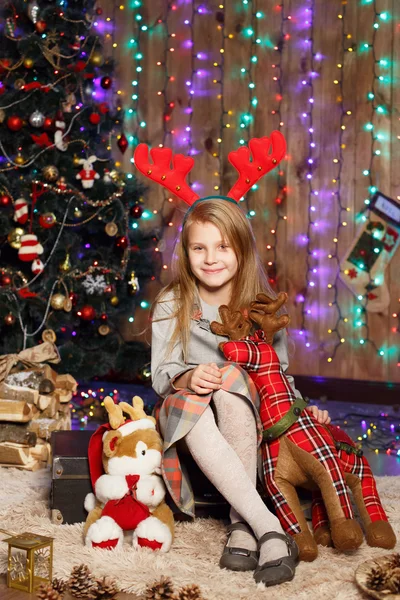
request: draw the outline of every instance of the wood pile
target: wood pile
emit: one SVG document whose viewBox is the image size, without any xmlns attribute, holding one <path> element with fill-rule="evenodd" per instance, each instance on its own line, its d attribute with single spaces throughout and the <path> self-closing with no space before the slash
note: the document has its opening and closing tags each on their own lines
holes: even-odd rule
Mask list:
<svg viewBox="0 0 400 600">
<path fill-rule="evenodd" d="M 0 384 L 0 466 L 11 466 L 34 471 L 51 462 L 50 449 L 50 438 L 52 430 L 71 430 L 71 411 L 69 403 L 77 389 L 77 383 L 71 375 L 59 375 L 48 365 L 41 366 L 11 373 Z"/>
</svg>

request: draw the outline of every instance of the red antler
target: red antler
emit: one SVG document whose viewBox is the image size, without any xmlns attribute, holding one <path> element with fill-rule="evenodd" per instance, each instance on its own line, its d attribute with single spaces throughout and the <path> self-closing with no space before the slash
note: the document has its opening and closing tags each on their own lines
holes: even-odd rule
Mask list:
<svg viewBox="0 0 400 600">
<path fill-rule="evenodd" d="M 149 151 L 154 164 L 149 163 L 148 152 L 148 146 L 142 143 L 137 146 L 134 153 L 134 161 L 137 168 L 150 179 L 160 184 L 183 200 L 190 206 L 200 197 L 189 187 L 184 179 L 193 167 L 195 161 L 190 157 L 186 157 L 181 154 L 173 156 L 173 169 L 170 168 L 172 154 L 172 150 L 168 148 L 154 148 Z"/>
<path fill-rule="evenodd" d="M 228 197 L 232 198 L 239 201 L 254 184 L 269 171 L 276 167 L 286 154 L 286 142 L 284 136 L 278 131 L 273 131 L 270 138 L 266 137 L 260 138 L 254 138 L 249 141 L 249 148 L 244 146 L 233 152 L 229 153 L 228 158 L 231 163 L 239 173 L 239 177 L 237 181 L 228 193 Z M 250 161 L 250 149 L 254 160 Z M 272 144 L 272 153 L 268 152 Z"/>
</svg>

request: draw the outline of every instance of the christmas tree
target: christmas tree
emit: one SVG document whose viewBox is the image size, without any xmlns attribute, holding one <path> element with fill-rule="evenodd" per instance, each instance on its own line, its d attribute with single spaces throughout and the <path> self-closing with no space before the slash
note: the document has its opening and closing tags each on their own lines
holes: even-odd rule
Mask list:
<svg viewBox="0 0 400 600">
<path fill-rule="evenodd" d="M 117 170 L 111 154 L 112 140 L 117 140 L 117 152 L 125 153 L 129 141 L 123 132 L 122 108 L 118 105 L 112 61 L 104 57 L 101 34 L 97 21 L 101 19 L 102 9 L 92 0 L 5 0 L 0 8 L 0 354 L 14 353 L 48 339 L 56 343 L 60 351 L 63 370 L 82 380 L 129 371 L 133 378 L 149 359 L 149 349 L 139 342 L 125 343 L 121 334 L 121 315 L 134 315 L 136 305 L 145 302 L 141 289 L 146 281 L 155 277 L 161 266 L 154 251 L 157 241 L 155 232 L 141 231 L 140 220 L 151 214 L 143 207 L 142 188 L 131 174 L 123 175 Z"/>
</svg>

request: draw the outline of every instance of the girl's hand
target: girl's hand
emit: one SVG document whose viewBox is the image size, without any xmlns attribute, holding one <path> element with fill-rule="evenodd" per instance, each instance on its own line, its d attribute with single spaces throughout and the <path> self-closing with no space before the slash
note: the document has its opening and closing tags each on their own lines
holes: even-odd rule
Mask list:
<svg viewBox="0 0 400 600">
<path fill-rule="evenodd" d="M 222 379 L 221 372 L 215 363 L 210 363 L 208 364 L 200 364 L 192 371 L 187 384 L 189 389 L 200 395 L 204 394 L 208 394 L 215 390 L 221 389 Z"/>
<path fill-rule="evenodd" d="M 321 410 L 315 405 L 311 405 L 313 406 L 309 406 L 307 410 L 317 419 L 318 423 L 328 425 L 331 421 L 331 419 L 327 410 Z"/>
</svg>

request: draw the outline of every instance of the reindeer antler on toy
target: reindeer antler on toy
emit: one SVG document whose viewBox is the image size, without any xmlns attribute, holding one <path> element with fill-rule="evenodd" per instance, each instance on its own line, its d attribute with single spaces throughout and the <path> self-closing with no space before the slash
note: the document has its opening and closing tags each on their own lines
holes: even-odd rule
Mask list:
<svg viewBox="0 0 400 600">
<path fill-rule="evenodd" d="M 228 158 L 239 174 L 239 178 L 229 192 L 228 197 L 237 202 L 241 199 L 248 190 L 261 178 L 278 165 L 285 155 L 286 151 L 286 142 L 284 136 L 278 131 L 273 131 L 270 137 L 254 138 L 249 141 L 249 148 L 244 146 L 235 151 L 229 153 Z M 139 171 L 152 180 L 158 183 L 176 195 L 191 207 L 197 200 L 203 200 L 191 188 L 184 179 L 194 166 L 194 159 L 181 154 L 173 155 L 172 150 L 168 148 L 154 148 L 149 151 L 153 162 L 149 162 L 148 154 L 149 150 L 147 145 L 142 143 L 137 146 L 134 153 L 134 162 Z M 223 195 L 212 197 L 224 199 Z M 171 169 L 171 159 L 174 165 Z"/>
</svg>

